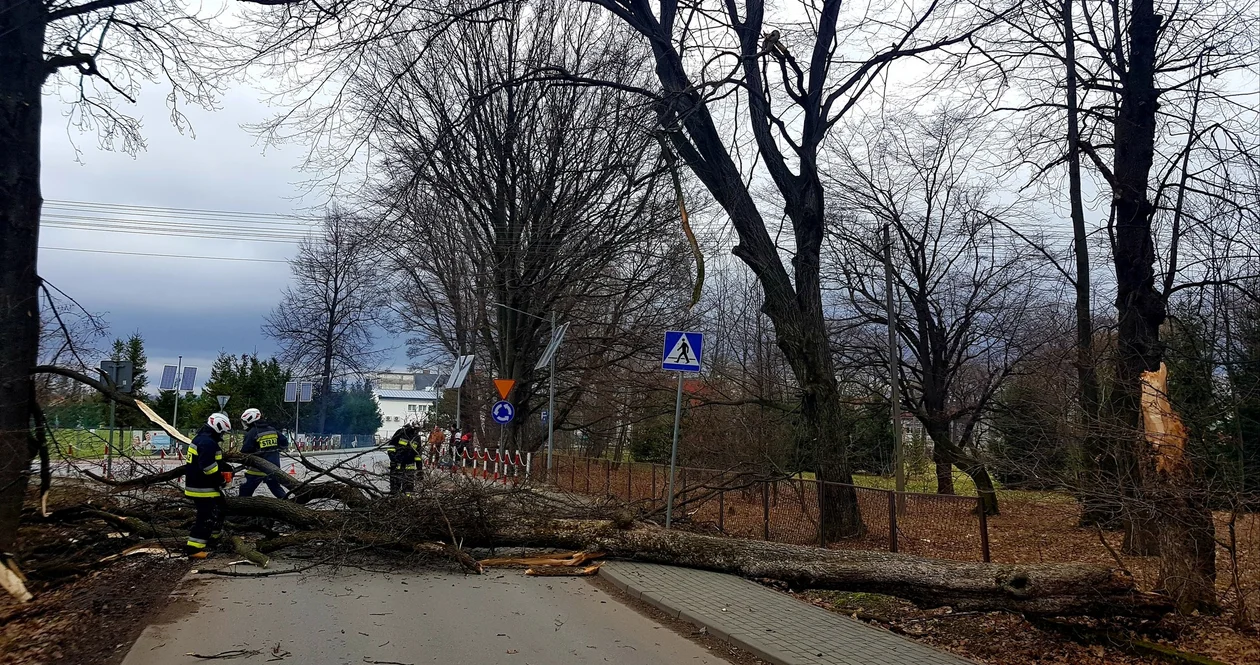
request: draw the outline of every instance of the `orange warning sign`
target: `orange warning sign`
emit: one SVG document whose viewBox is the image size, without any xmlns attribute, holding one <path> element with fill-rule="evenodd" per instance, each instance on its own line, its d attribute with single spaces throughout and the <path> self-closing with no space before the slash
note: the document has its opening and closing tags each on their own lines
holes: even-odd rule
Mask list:
<svg viewBox="0 0 1260 665">
<path fill-rule="evenodd" d="M 495 379 L 494 382 L 501 399 L 506 399 L 509 394 L 516 383 L 516 379 Z"/>
</svg>

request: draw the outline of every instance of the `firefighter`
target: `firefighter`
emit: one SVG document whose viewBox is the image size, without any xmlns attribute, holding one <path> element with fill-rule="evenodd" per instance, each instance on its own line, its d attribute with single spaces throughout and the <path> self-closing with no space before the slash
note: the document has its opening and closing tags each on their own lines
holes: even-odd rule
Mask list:
<svg viewBox="0 0 1260 665">
<path fill-rule="evenodd" d="M 256 408 L 250 408 L 243 412 L 240 417 L 242 423 L 248 430 L 245 435 L 241 452 L 255 455 L 278 467 L 280 466 L 280 453 L 288 448 L 289 441 L 283 434 L 263 420 L 261 411 Z M 240 491 L 240 497 L 251 497 L 260 484 L 265 482 L 274 496 L 278 498 L 284 498 L 287 492 L 283 485 L 275 478 L 262 471 L 250 468 L 245 471 L 246 479 Z"/>
<path fill-rule="evenodd" d="M 416 447 L 417 440 L 420 434 L 420 428 L 418 424 L 409 422 L 395 432 L 387 444 L 387 452 L 390 462 L 390 494 L 395 495 L 399 494 L 410 495 L 414 490 L 417 461 L 418 457 Z"/>
<path fill-rule="evenodd" d="M 185 469 L 185 493 L 193 502 L 196 514 L 187 542 L 188 556 L 193 559 L 205 559 L 210 551 L 220 540 L 226 502 L 222 491 L 232 480 L 232 468 L 222 460 L 223 454 L 220 445 L 224 434 L 231 430 L 231 422 L 227 415 L 222 413 L 213 413 L 209 417 L 206 424 L 197 432 L 187 450 Z"/>
</svg>

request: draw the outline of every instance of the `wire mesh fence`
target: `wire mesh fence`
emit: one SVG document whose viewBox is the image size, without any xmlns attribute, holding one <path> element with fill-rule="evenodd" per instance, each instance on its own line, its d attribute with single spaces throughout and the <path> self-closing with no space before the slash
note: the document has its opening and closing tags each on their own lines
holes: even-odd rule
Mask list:
<svg viewBox="0 0 1260 665">
<path fill-rule="evenodd" d="M 987 522 L 976 497 L 908 493 L 794 477 L 768 477 L 763 474 L 688 467 L 678 467 L 675 479 L 673 520 L 677 527 L 719 533 L 733 537 L 843 549 L 883 550 L 962 560 L 989 560 Z M 555 455 L 550 482 L 559 489 L 575 493 L 617 497 L 628 502 L 645 504 L 650 511 L 663 512 L 668 494 L 669 468 L 658 464 Z M 861 529 L 855 534 L 829 536 L 819 518 L 829 494 L 852 496 L 860 515 Z M 547 471 L 539 464 L 531 471 L 533 480 L 543 480 Z"/>
</svg>

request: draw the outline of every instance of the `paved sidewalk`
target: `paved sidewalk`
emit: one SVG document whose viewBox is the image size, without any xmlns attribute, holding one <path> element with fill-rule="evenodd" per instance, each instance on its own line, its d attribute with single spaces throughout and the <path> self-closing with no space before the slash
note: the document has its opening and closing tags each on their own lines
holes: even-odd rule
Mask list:
<svg viewBox="0 0 1260 665">
<path fill-rule="evenodd" d="M 623 561 L 608 561 L 601 567 L 600 574 L 631 595 L 671 615 L 705 628 L 710 634 L 775 665 L 967 665 L 971 662 L 808 604 L 739 577 L 705 571 Z"/>
</svg>

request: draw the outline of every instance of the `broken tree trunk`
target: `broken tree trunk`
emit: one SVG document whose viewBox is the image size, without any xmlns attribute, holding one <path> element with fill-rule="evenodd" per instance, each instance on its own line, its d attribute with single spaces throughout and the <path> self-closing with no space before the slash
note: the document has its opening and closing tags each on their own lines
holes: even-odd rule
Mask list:
<svg viewBox="0 0 1260 665">
<path fill-rule="evenodd" d="M 1037 565 L 989 564 L 939 560 L 882 552 L 833 550 L 749 540 L 723 538 L 644 526 L 620 530 L 609 520 L 558 520 L 539 524 L 524 525 L 502 535 L 495 544 L 578 549 L 597 549 L 615 557 L 710 570 L 754 578 L 770 578 L 801 588 L 873 592 L 897 596 L 926 607 L 947 606 L 970 611 L 1010 611 L 1037 615 L 1160 616 L 1172 607 L 1165 596 L 1137 591 L 1132 577 L 1104 566 L 1041 564 Z"/>
<path fill-rule="evenodd" d="M 476 572 L 480 567 L 461 550 L 459 545 L 492 547 L 519 546 L 606 553 L 613 557 L 717 571 L 755 579 L 768 578 L 801 588 L 873 592 L 897 596 L 927 607 L 949 606 L 965 611 L 1010 611 L 1032 615 L 1159 616 L 1173 608 L 1167 595 L 1138 592 L 1130 574 L 1103 566 L 1056 564 L 1025 565 L 960 562 L 880 552 L 834 550 L 711 536 L 661 528 L 628 519 L 604 519 L 609 511 L 594 513 L 586 503 L 563 508 L 551 496 L 526 490 L 498 490 L 478 484 L 444 481 L 424 486 L 414 497 L 363 498 L 359 508 L 314 509 L 294 501 L 262 497 L 228 497 L 226 506 L 229 517 L 264 517 L 287 525 L 294 531 L 257 542 L 258 553 L 269 553 L 297 545 L 336 546 L 448 558 Z M 127 528 L 138 534 L 144 527 L 126 519 Z M 152 536 L 167 533 L 154 523 Z"/>
</svg>

